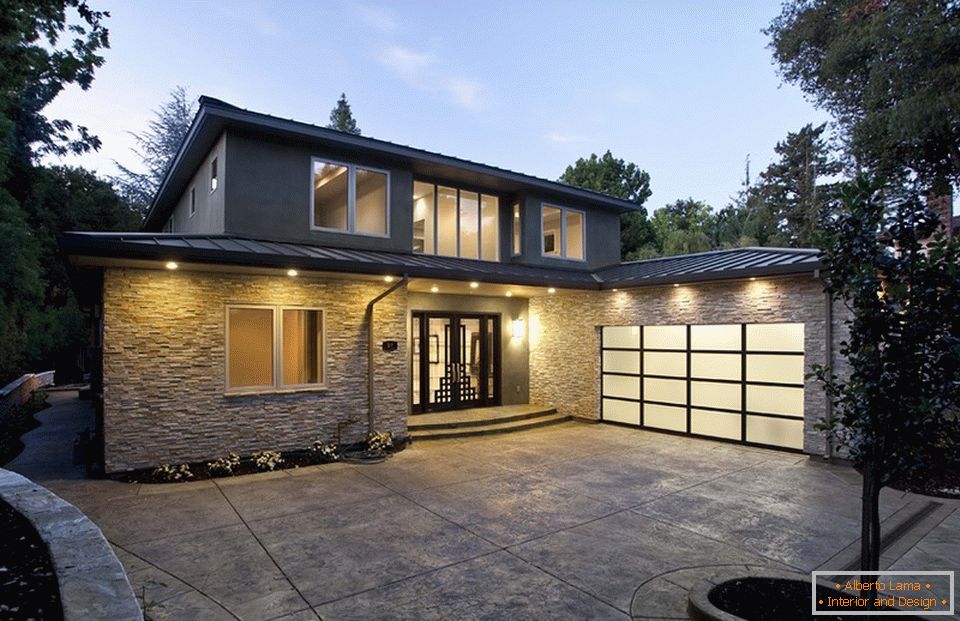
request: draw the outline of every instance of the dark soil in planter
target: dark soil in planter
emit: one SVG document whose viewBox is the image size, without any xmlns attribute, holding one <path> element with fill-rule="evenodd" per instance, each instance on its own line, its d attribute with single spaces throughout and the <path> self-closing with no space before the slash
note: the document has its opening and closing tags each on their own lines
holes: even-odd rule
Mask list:
<svg viewBox="0 0 960 621">
<path fill-rule="evenodd" d="M 856 615 L 822 615 L 812 616 L 811 611 L 811 585 L 807 582 L 777 578 L 760 578 L 753 577 L 730 580 L 715 587 L 708 594 L 709 602 L 724 611 L 750 621 L 861 621 L 867 617 Z M 842 593 L 833 589 L 817 585 L 817 595 L 825 600 L 827 596 L 840 597 L 850 597 L 850 593 Z M 883 615 L 883 620 L 905 619 L 912 618 L 899 615 Z M 824 606 L 820 606 L 819 610 L 829 610 Z"/>
<path fill-rule="evenodd" d="M 63 620 L 63 614 L 57 580 L 47 547 L 28 520 L 0 499 L 0 588 L 0 618 L 4 621 L 18 621 L 30 619 L 52 621 Z"/>
<path fill-rule="evenodd" d="M 25 447 L 20 439 L 24 434 L 40 425 L 34 416 L 38 412 L 50 406 L 46 401 L 46 393 L 36 392 L 33 397 L 21 406 L 5 414 L 0 414 L 0 465 L 5 465 L 18 456 Z"/>
<path fill-rule="evenodd" d="M 902 479 L 889 486 L 902 491 L 907 491 L 931 496 L 949 498 L 960 498 L 960 463 L 952 464 L 934 463 L 919 472 L 914 476 L 908 479 Z"/>
</svg>

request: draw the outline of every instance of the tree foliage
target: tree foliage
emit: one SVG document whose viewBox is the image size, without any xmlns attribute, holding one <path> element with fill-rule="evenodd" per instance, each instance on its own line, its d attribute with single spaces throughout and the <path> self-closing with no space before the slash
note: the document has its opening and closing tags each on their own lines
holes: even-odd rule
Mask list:
<svg viewBox="0 0 960 621">
<path fill-rule="evenodd" d="M 946 240 L 941 231 L 928 243 L 939 223 L 915 193 L 887 206 L 877 184 L 861 177 L 840 187 L 837 215 L 825 218 L 824 228 L 829 240 L 822 255 L 827 289 L 833 299 L 850 307 L 849 337 L 839 350 L 850 372 L 836 375 L 828 368 L 816 365 L 815 372 L 836 406 L 837 417 L 824 423 L 846 449 L 863 475 L 863 506 L 861 570 L 879 570 L 879 493 L 884 486 L 915 473 L 937 452 L 956 464 L 960 440 L 960 240 Z"/>
<path fill-rule="evenodd" d="M 889 0 L 789 0 L 765 32 L 771 37 L 771 48 L 784 80 L 799 85 L 817 104 L 832 113 L 844 131 L 850 153 L 863 168 L 892 179 L 906 172 L 916 174 L 927 188 L 935 188 L 945 180 L 960 181 L 960 5 L 949 0 L 927 0 L 920 2 L 900 2 Z"/>
<path fill-rule="evenodd" d="M 710 206 L 703 202 L 689 198 L 676 201 L 656 211 L 651 219 L 658 246 L 659 255 L 671 255 L 703 252 L 716 248 L 716 218 Z"/>
<path fill-rule="evenodd" d="M 141 216 L 145 214 L 164 177 L 186 136 L 197 111 L 197 104 L 189 98 L 185 89 L 181 86 L 177 86 L 170 92 L 168 100 L 154 111 L 154 117 L 144 132 L 130 132 L 136 142 L 134 150 L 145 172 L 138 172 L 115 162 L 120 172 L 114 180 L 119 192 Z"/>
<path fill-rule="evenodd" d="M 592 153 L 589 158 L 579 158 L 574 164 L 567 167 L 559 180 L 569 185 L 602 193 L 635 203 L 639 208 L 635 211 L 621 214 L 621 256 L 626 260 L 642 258 L 655 253 L 654 246 L 655 235 L 643 205 L 651 195 L 649 174 L 634 164 L 613 156 L 609 149 L 601 156 Z"/>
<path fill-rule="evenodd" d="M 350 106 L 344 93 L 342 93 L 335 106 L 331 111 L 327 128 L 336 130 L 355 135 L 360 135 L 361 131 L 354 118 Z"/>
</svg>

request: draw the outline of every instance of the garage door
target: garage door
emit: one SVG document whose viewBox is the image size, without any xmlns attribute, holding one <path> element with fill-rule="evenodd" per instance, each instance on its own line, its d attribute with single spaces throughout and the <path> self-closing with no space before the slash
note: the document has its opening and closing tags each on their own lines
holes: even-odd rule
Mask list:
<svg viewBox="0 0 960 621">
<path fill-rule="evenodd" d="M 781 448 L 803 449 L 804 324 L 800 323 L 757 324 L 610 326 L 602 328 L 601 338 L 602 376 L 601 420 L 610 422 Z"/>
</svg>

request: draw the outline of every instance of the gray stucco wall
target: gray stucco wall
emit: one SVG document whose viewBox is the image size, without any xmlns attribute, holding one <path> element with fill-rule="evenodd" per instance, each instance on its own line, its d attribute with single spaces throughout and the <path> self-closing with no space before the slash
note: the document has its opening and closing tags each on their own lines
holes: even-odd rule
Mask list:
<svg viewBox="0 0 960 621">
<path fill-rule="evenodd" d="M 226 134 L 223 134 L 198 168 L 178 202 L 172 215 L 174 224 L 173 233 L 192 233 L 215 234 L 224 233 L 224 228 L 227 160 L 226 153 Z M 217 159 L 219 185 L 216 191 L 209 192 L 210 164 L 214 159 Z M 191 189 L 195 189 L 196 205 L 196 212 L 191 217 L 189 210 Z"/>
<path fill-rule="evenodd" d="M 228 133 L 227 154 L 230 168 L 226 183 L 228 207 L 225 220 L 226 233 L 255 238 L 309 243 L 328 246 L 403 252 L 412 252 L 412 212 L 413 178 L 412 173 L 389 162 L 366 158 L 360 161 L 353 156 L 300 143 L 284 143 L 258 136 L 232 130 Z M 312 157 L 326 157 L 340 162 L 363 164 L 388 171 L 390 175 L 389 237 L 315 231 L 310 230 L 311 210 Z"/>
<path fill-rule="evenodd" d="M 528 300 L 521 298 L 504 298 L 415 293 L 408 293 L 409 311 L 435 311 L 485 313 L 501 315 L 501 395 L 503 405 L 524 404 L 529 403 L 529 330 L 522 339 L 512 338 L 511 323 L 513 319 L 522 319 L 528 326 Z"/>
</svg>

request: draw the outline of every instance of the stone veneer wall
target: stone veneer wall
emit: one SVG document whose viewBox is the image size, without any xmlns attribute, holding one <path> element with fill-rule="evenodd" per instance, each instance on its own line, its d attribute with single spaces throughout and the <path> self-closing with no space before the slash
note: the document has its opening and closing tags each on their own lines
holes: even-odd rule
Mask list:
<svg viewBox="0 0 960 621">
<path fill-rule="evenodd" d="M 529 305 L 530 327 L 531 402 L 552 405 L 562 413 L 588 419 L 598 419 L 600 404 L 600 358 L 599 326 L 626 325 L 803 322 L 805 326 L 805 361 L 807 365 L 825 362 L 825 301 L 822 282 L 810 275 L 804 276 L 658 287 L 632 288 L 619 291 L 568 293 L 532 298 Z M 825 413 L 826 395 L 813 378 L 805 381 L 804 415 L 805 421 L 804 452 L 823 455 L 826 444 L 824 434 L 814 429 L 814 425 Z M 839 321 L 834 319 L 834 359 L 842 331 Z"/>
<path fill-rule="evenodd" d="M 104 276 L 104 347 L 103 358 L 105 455 L 107 472 L 214 458 L 233 451 L 244 455 L 256 450 L 305 448 L 315 439 L 334 440 L 338 423 L 354 417 L 360 422 L 345 428 L 344 441 L 358 441 L 366 432 L 367 400 L 367 344 L 365 318 L 366 304 L 387 288 L 381 281 L 341 280 L 163 270 L 107 269 Z M 326 310 L 326 390 L 275 394 L 225 395 L 225 305 L 231 303 L 319 306 Z M 405 436 L 408 415 L 407 292 L 402 287 L 375 306 L 375 407 L 377 429 Z M 378 343 L 388 339 L 398 341 L 398 350 L 385 353 Z"/>
</svg>

